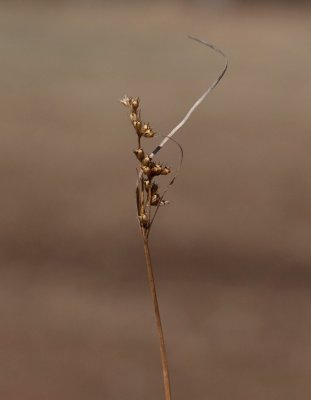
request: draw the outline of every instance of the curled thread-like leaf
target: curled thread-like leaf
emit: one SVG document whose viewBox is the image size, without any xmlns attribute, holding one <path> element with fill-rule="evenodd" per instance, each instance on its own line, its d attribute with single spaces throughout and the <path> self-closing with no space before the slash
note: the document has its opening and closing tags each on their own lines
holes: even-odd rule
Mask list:
<svg viewBox="0 0 311 400">
<path fill-rule="evenodd" d="M 186 122 L 194 111 L 205 99 L 218 84 L 226 73 L 228 66 L 228 60 L 224 52 L 212 44 L 208 42 L 195 37 L 189 36 L 189 39 L 196 41 L 212 49 L 220 54 L 224 57 L 225 63 L 224 67 L 219 75 L 212 83 L 208 88 L 197 100 L 192 106 L 189 110 L 185 116 L 171 131 L 153 151 L 150 155 L 151 158 L 163 148 L 166 143 Z"/>
</svg>

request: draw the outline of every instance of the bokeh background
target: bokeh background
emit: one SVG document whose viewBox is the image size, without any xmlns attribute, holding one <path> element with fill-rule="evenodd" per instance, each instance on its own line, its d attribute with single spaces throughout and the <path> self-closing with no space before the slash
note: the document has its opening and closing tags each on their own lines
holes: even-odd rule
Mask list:
<svg viewBox="0 0 311 400">
<path fill-rule="evenodd" d="M 226 51 L 230 64 L 227 76 L 177 135 L 185 153 L 182 173 L 168 195 L 171 205 L 161 210 L 152 234 L 152 248 L 171 369 L 174 400 L 310 399 L 311 341 L 311 206 L 311 110 L 311 10 L 309 2 L 167 1 L 145 2 L 133 1 L 4 1 L 0 2 L 0 110 L 1 185 L 0 208 L 0 397 L 4 400 L 86 400 L 163 399 L 158 345 L 134 204 L 136 165 L 132 152 L 136 140 L 125 110 L 117 100 L 125 94 L 142 97 L 143 118 L 150 121 L 157 132 L 165 134 L 178 123 L 190 106 L 220 72 L 224 62 L 218 54 L 187 39 L 188 33 L 211 41 Z M 169 163 L 177 158 L 173 146 L 159 159 Z"/>
</svg>

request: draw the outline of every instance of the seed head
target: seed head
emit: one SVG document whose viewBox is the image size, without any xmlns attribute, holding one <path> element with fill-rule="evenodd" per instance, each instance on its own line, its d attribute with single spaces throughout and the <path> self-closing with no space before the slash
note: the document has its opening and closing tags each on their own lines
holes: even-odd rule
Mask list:
<svg viewBox="0 0 311 400">
<path fill-rule="evenodd" d="M 129 117 L 138 137 L 138 148 L 133 151 L 139 163 L 140 170 L 136 192 L 136 197 L 138 216 L 142 230 L 149 232 L 155 213 L 153 216 L 150 205 L 158 207 L 170 203 L 167 201 L 162 199 L 163 196 L 158 193 L 158 184 L 153 181 L 155 176 L 166 175 L 171 172 L 170 168 L 154 161 L 152 156 L 145 152 L 141 144 L 142 138 L 151 138 L 155 136 L 155 133 L 148 122 L 147 124 L 141 120 L 140 103 L 139 98 L 128 97 L 126 94 L 120 101 L 124 106 L 129 107 Z"/>
<path fill-rule="evenodd" d="M 126 95 L 124 95 L 122 99 L 120 101 L 124 106 L 129 107 L 134 111 L 136 111 L 138 109 L 139 105 L 139 98 L 135 98 L 129 97 Z"/>
</svg>

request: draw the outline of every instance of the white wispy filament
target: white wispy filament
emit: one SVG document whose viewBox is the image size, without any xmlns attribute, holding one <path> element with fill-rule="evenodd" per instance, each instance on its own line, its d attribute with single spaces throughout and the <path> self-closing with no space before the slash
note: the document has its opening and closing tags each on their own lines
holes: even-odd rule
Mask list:
<svg viewBox="0 0 311 400">
<path fill-rule="evenodd" d="M 225 74 L 227 70 L 228 66 L 228 60 L 226 56 L 223 51 L 219 49 L 212 44 L 208 42 L 195 37 L 189 36 L 189 40 L 190 39 L 209 47 L 223 56 L 225 60 L 225 65 L 221 73 L 212 83 L 204 93 L 198 99 L 192 106 L 189 110 L 185 116 L 171 131 L 153 151 L 149 156 L 151 158 L 161 150 L 167 142 L 187 121 L 195 110 L 205 99 L 218 84 Z"/>
</svg>

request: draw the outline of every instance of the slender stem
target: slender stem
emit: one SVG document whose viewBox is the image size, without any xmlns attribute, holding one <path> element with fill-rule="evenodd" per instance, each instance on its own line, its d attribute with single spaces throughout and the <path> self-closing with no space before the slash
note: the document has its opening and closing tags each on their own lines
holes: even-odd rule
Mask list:
<svg viewBox="0 0 311 400">
<path fill-rule="evenodd" d="M 148 237 L 145 235 L 143 235 L 144 243 L 144 249 L 146 261 L 148 276 L 148 280 L 153 302 L 155 316 L 156 320 L 157 330 L 159 338 L 160 344 L 160 348 L 161 362 L 163 377 L 165 396 L 165 400 L 171 400 L 171 392 L 169 375 L 169 371 L 168 362 L 165 344 L 163 331 L 160 314 L 154 277 L 151 257 L 149 248 Z"/>
</svg>

